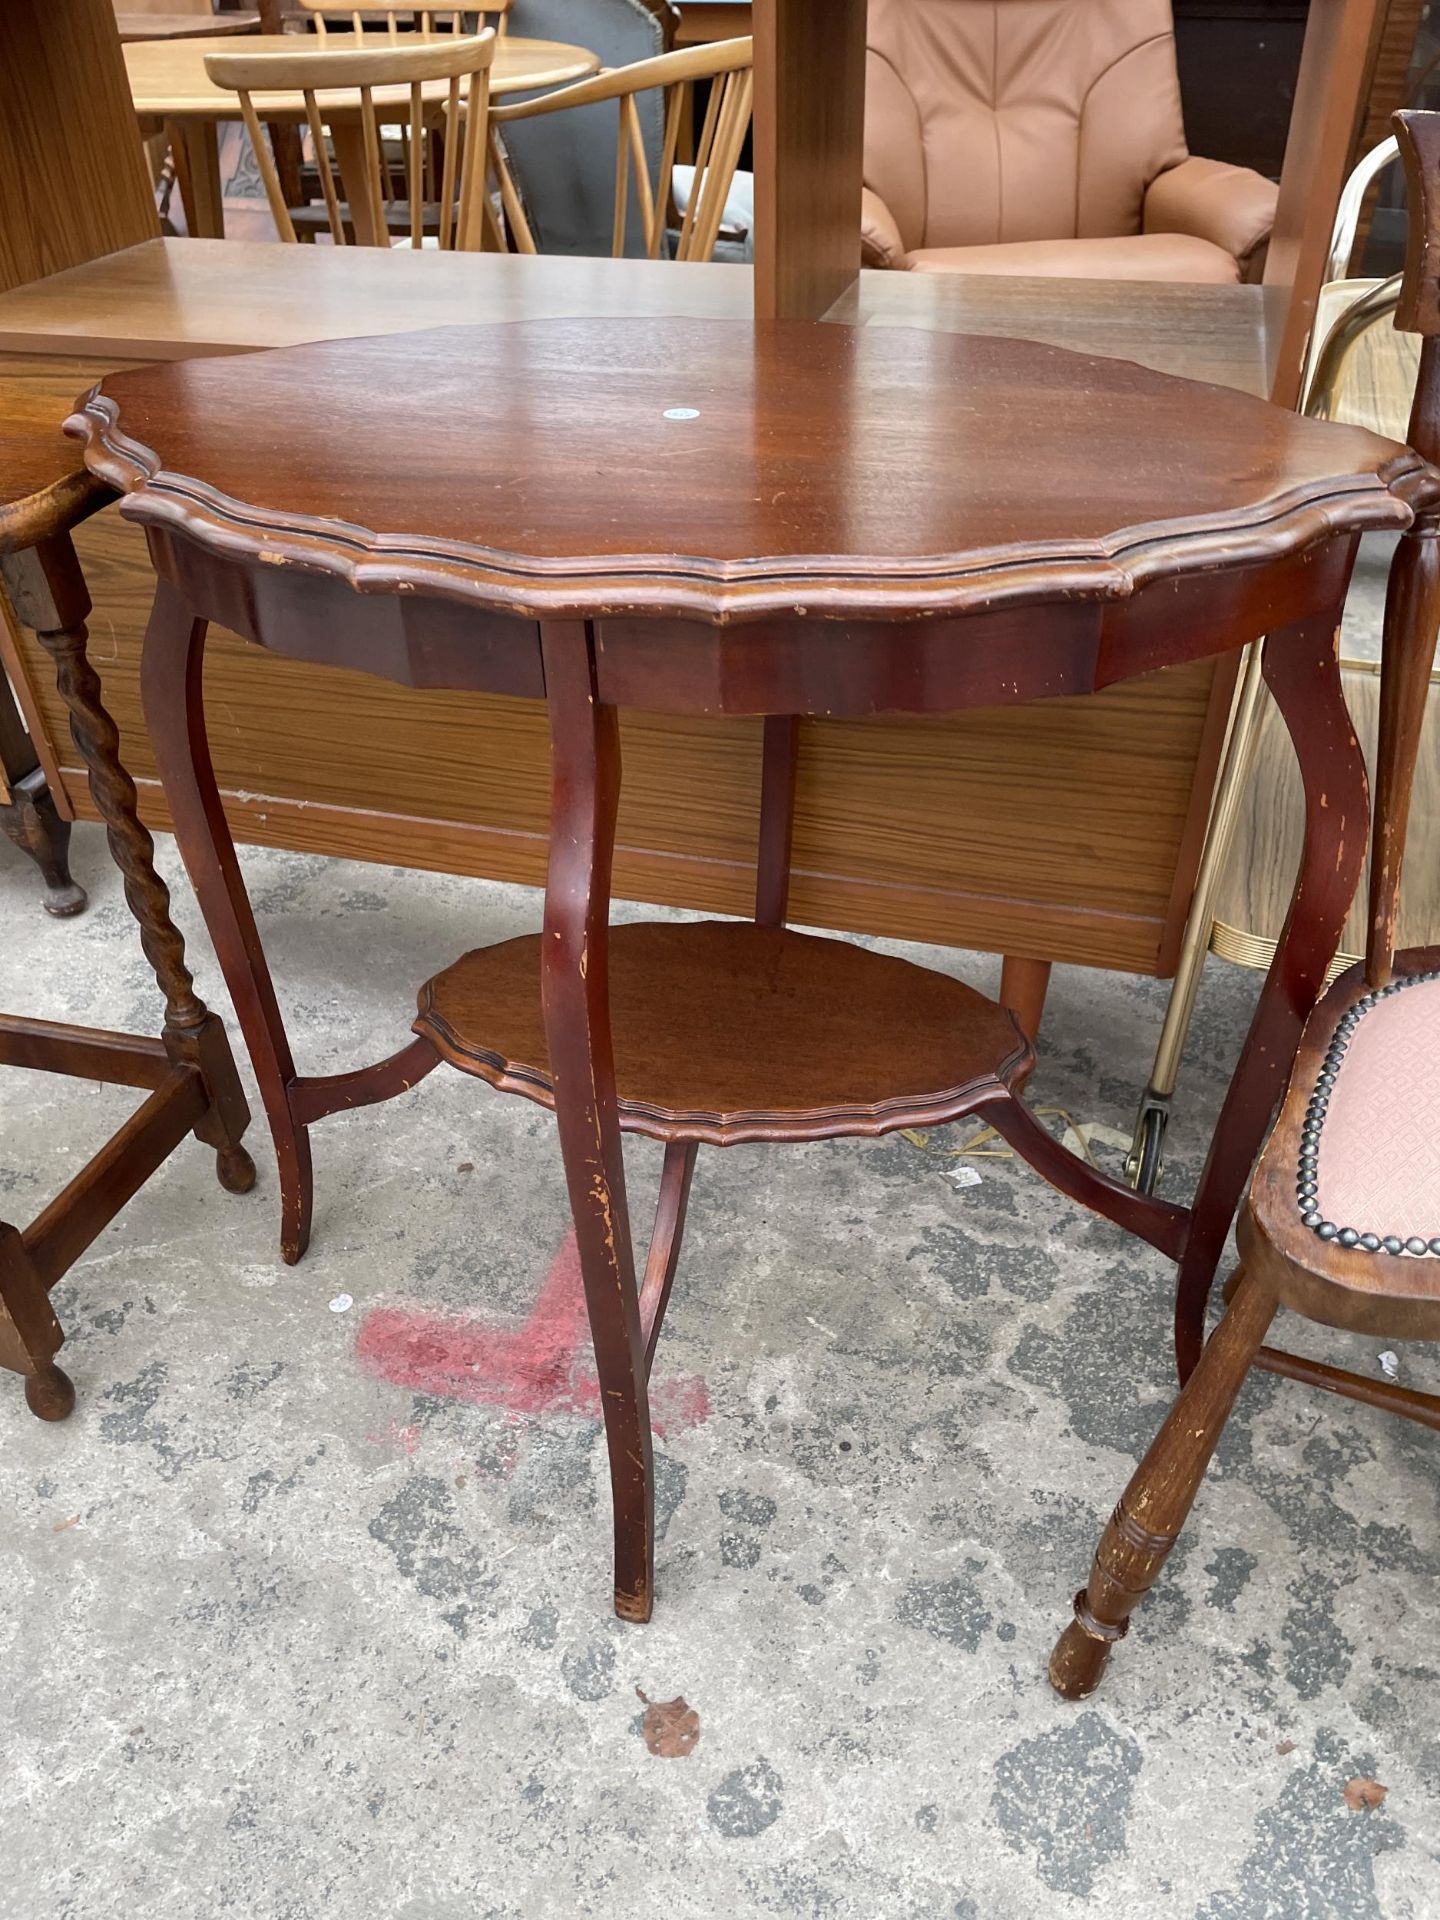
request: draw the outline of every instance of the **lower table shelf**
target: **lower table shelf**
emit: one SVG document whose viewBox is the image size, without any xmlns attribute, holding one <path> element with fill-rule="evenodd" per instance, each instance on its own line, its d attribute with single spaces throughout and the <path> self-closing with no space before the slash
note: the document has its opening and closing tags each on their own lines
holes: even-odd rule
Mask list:
<svg viewBox="0 0 1440 1920">
<path fill-rule="evenodd" d="M 869 1135 L 952 1120 L 1016 1083 L 1032 1065 L 1032 1052 L 1011 1015 L 979 992 L 944 975 L 843 941 L 741 922 L 649 923 L 612 927 L 610 934 L 610 1008 L 621 1127 L 664 1140 L 695 1139 L 715 1144 Z M 539 935 L 471 951 L 422 987 L 415 1027 L 451 1065 L 553 1108 L 554 1092 L 542 1016 Z"/>
</svg>

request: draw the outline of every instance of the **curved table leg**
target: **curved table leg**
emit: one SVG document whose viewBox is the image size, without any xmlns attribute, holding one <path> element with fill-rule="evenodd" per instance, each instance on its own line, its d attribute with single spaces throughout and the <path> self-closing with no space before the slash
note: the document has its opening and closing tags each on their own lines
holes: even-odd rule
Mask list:
<svg viewBox="0 0 1440 1920">
<path fill-rule="evenodd" d="M 290 1088 L 295 1076 L 293 1058 L 216 783 L 204 721 L 202 675 L 207 622 L 197 618 L 177 590 L 161 579 L 142 654 L 141 689 L 146 722 L 180 848 L 234 1003 L 260 1087 L 276 1150 L 282 1201 L 281 1251 L 286 1263 L 298 1262 L 308 1245 L 312 1203 L 312 1169 L 308 1135 L 293 1113 Z"/>
<path fill-rule="evenodd" d="M 647 1621 L 653 1605 L 653 1472 L 646 1364 L 625 1186 L 609 1014 L 608 977 L 608 912 L 620 765 L 616 711 L 595 702 L 588 627 L 579 621 L 543 624 L 542 643 L 552 743 L 553 791 L 542 972 L 544 1018 L 560 1140 L 574 1222 L 606 1426 L 614 1516 L 614 1603 L 617 1614 L 630 1621 Z"/>
<path fill-rule="evenodd" d="M 1265 643 L 1263 670 L 1294 745 L 1305 794 L 1305 840 L 1290 910 L 1221 1111 L 1199 1185 L 1177 1281 L 1175 1339 L 1180 1381 L 1187 1381 L 1201 1353 L 1208 1296 L 1234 1213 L 1293 1063 L 1300 1033 L 1322 990 L 1326 971 L 1336 953 L 1363 865 L 1368 814 L 1368 789 L 1364 761 L 1344 700 L 1338 664 L 1338 611 L 1273 633 Z"/>
<path fill-rule="evenodd" d="M 639 1310 L 647 1376 L 651 1368 L 678 1265 L 698 1147 L 697 1140 L 671 1141 L 666 1145 L 654 1226 L 639 1293 Z"/>
</svg>

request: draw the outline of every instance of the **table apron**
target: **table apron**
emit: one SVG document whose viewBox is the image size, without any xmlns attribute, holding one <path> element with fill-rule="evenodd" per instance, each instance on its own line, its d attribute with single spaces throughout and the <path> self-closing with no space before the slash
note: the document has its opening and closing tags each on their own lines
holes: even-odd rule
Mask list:
<svg viewBox="0 0 1440 1920">
<path fill-rule="evenodd" d="M 175 583 L 196 613 L 279 655 L 320 665 L 355 668 L 405 686 L 436 690 L 476 691 L 544 698 L 538 622 L 492 612 L 470 600 L 429 592 L 358 592 L 335 574 L 271 561 L 219 556 L 183 536 L 152 526 L 145 530 L 155 571 Z"/>
<path fill-rule="evenodd" d="M 596 626 L 596 681 L 598 696 L 608 704 L 666 712 L 741 716 L 784 713 L 850 718 L 883 713 L 946 713 L 1091 692 L 1165 667 L 1223 654 L 1302 619 L 1341 607 L 1353 560 L 1355 536 L 1346 534 L 1288 558 L 1157 581 L 1118 601 L 1055 600 L 949 616 L 886 622 L 767 619 L 729 626 L 640 618 L 601 619 Z"/>
<path fill-rule="evenodd" d="M 1118 681 L 1236 648 L 1287 625 L 1341 608 L 1357 537 L 1343 532 L 1294 555 L 1152 582 L 1119 599 L 1061 599 L 893 621 L 769 617 L 725 625 L 655 616 L 603 616 L 595 622 L 595 690 L 604 704 L 674 714 L 862 716 L 887 713 L 941 714 L 1093 692 Z M 147 528 L 153 563 L 200 615 L 277 654 L 317 664 L 354 668 L 409 687 L 544 697 L 539 621 L 479 605 L 465 580 L 358 589 L 337 574 L 274 559 L 223 556 L 164 526 Z"/>
</svg>

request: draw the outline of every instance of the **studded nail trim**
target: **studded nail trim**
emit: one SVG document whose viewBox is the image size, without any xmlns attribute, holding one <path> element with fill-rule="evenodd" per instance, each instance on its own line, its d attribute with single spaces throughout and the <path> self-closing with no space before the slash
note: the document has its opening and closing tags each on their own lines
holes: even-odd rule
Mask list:
<svg viewBox="0 0 1440 1920">
<path fill-rule="evenodd" d="M 1330 1099 L 1348 1046 L 1360 1022 L 1381 1000 L 1414 986 L 1440 981 L 1440 969 L 1395 980 L 1355 1002 L 1340 1019 L 1328 1047 L 1311 1094 L 1302 1129 L 1296 1188 L 1297 1202 L 1303 1223 L 1322 1241 L 1369 1253 L 1440 1257 L 1440 1220 L 1434 1237 L 1411 1236 L 1407 1239 L 1325 1219 L 1317 1205 L 1319 1152 Z"/>
</svg>

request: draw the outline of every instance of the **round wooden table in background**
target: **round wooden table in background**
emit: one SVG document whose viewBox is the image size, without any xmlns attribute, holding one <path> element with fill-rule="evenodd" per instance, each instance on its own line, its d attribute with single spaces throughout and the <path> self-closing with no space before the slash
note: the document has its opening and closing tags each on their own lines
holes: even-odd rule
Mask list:
<svg viewBox="0 0 1440 1920">
<path fill-rule="evenodd" d="M 116 21 L 122 45 L 151 40 L 171 40 L 185 38 L 213 38 L 256 33 L 260 25 L 260 15 L 253 12 L 210 15 L 177 12 L 162 13 L 131 12 L 117 8 Z"/>
<path fill-rule="evenodd" d="M 223 39 L 211 38 L 137 42 L 124 47 L 125 65 L 136 110 L 146 134 L 164 130 L 177 156 L 191 237 L 223 238 L 224 224 L 218 153 L 218 122 L 241 119 L 238 96 L 214 85 L 206 75 L 205 59 L 224 46 Z M 552 87 L 585 77 L 599 69 L 599 57 L 584 46 L 506 35 L 498 40 L 491 75 L 491 94 L 497 96 Z M 320 105 L 339 148 L 359 122 L 359 90 L 348 89 L 320 95 Z M 303 122 L 306 113 L 300 93 L 255 94 L 255 105 L 263 123 Z M 245 53 L 294 52 L 303 48 L 297 35 L 245 35 Z M 373 89 L 376 106 L 408 111 L 409 88 Z M 374 36 L 329 34 L 323 44 L 325 51 L 353 51 L 359 44 L 375 44 Z M 426 97 L 443 103 L 449 83 L 440 81 L 425 88 Z"/>
</svg>

